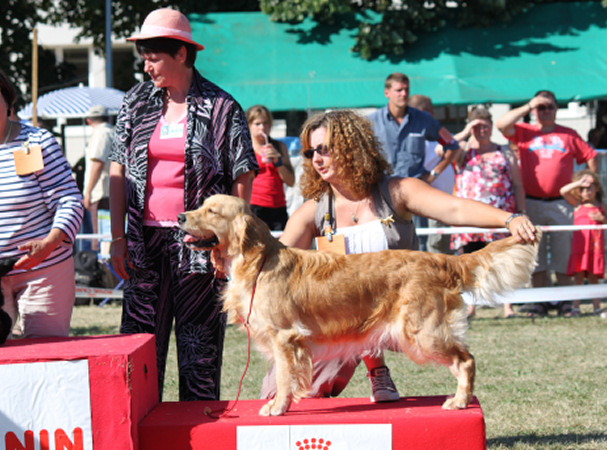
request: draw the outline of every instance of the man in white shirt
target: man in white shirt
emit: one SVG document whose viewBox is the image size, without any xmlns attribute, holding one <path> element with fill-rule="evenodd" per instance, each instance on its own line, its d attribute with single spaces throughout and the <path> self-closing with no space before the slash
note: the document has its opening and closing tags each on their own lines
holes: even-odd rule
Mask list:
<svg viewBox="0 0 607 450">
<path fill-rule="evenodd" d="M 99 232 L 98 210 L 108 210 L 109 190 L 109 156 L 112 144 L 113 128 L 109 123 L 109 114 L 105 106 L 95 105 L 88 111 L 87 122 L 93 129 L 89 143 L 85 150 L 85 172 L 83 190 L 84 205 L 90 214 L 92 225 L 92 231 L 95 235 Z M 91 249 L 97 251 L 99 250 L 98 240 L 92 240 Z"/>
</svg>

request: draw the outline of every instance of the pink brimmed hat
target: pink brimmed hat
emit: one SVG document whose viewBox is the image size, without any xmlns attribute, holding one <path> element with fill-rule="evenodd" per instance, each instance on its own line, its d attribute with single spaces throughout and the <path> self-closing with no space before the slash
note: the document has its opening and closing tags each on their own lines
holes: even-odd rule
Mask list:
<svg viewBox="0 0 607 450">
<path fill-rule="evenodd" d="M 204 46 L 192 40 L 191 26 L 186 16 L 178 11 L 168 8 L 162 8 L 150 12 L 143 22 L 139 33 L 127 38 L 128 41 L 133 41 L 157 38 L 170 38 L 193 44 L 199 51 L 204 49 Z"/>
</svg>

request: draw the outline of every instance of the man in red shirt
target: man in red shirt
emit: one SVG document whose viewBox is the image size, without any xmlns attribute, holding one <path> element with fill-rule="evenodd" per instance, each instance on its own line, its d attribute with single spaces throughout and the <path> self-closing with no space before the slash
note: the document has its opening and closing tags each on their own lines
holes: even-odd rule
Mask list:
<svg viewBox="0 0 607 450">
<path fill-rule="evenodd" d="M 575 130 L 556 124 L 555 120 L 558 107 L 554 93 L 542 89 L 527 104 L 509 111 L 496 122 L 497 127 L 507 139 L 517 146 L 521 171 L 526 198 L 527 214 L 536 225 L 569 225 L 573 223 L 572 208 L 560 195 L 560 188 L 571 181 L 574 169 L 574 160 L 579 164 L 586 163 L 589 168 L 596 172 L 598 167 L 595 150 L 583 140 Z M 548 268 L 554 270 L 559 286 L 569 285 L 572 281 L 566 274 L 567 265 L 571 248 L 571 233 L 567 232 L 544 233 L 538 255 L 538 265 L 533 276 L 533 287 L 549 286 Z M 532 111 L 538 123 L 530 124 L 518 121 Z M 548 304 L 537 304 L 534 312 L 546 315 Z M 563 302 L 558 309 L 563 314 L 571 305 Z M 547 247 L 550 243 L 550 264 L 548 264 Z"/>
</svg>

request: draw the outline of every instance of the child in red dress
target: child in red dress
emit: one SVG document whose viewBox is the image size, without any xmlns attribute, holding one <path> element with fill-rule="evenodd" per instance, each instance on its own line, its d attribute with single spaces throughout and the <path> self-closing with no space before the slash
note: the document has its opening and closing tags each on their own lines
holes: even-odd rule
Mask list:
<svg viewBox="0 0 607 450">
<path fill-rule="evenodd" d="M 589 284 L 597 284 L 599 279 L 604 278 L 605 243 L 603 229 L 584 229 L 573 232 L 571 255 L 568 264 L 567 275 L 573 275 L 575 285 L 583 285 L 585 277 Z M 562 187 L 560 193 L 568 202 L 574 206 L 574 225 L 587 225 L 607 223 L 605 215 L 606 207 L 602 202 L 604 194 L 597 173 L 587 169 L 576 172 L 572 182 Z M 573 309 L 566 316 L 580 316 L 580 300 L 573 302 Z M 600 298 L 593 299 L 594 314 L 599 315 L 603 312 L 600 307 Z"/>
</svg>

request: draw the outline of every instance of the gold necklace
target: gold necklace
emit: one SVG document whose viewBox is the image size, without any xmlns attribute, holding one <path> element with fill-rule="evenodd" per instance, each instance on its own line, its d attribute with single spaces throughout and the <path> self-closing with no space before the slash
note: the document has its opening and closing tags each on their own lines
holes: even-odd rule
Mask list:
<svg viewBox="0 0 607 450">
<path fill-rule="evenodd" d="M 359 219 L 357 215 L 359 206 L 360 206 L 360 200 L 357 205 L 356 210 L 353 212 L 351 212 L 351 218 L 354 223 L 358 223 Z"/>
<path fill-rule="evenodd" d="M 12 129 L 12 121 L 9 120 L 9 129 L 7 134 L 4 140 L 3 145 L 6 145 L 10 137 Z"/>
<path fill-rule="evenodd" d="M 357 224 L 359 220 L 358 213 L 359 208 L 361 203 L 367 198 L 365 197 L 357 202 L 357 205 L 355 211 L 352 212 L 350 209 L 351 215 L 351 220 L 356 224 Z"/>
</svg>

